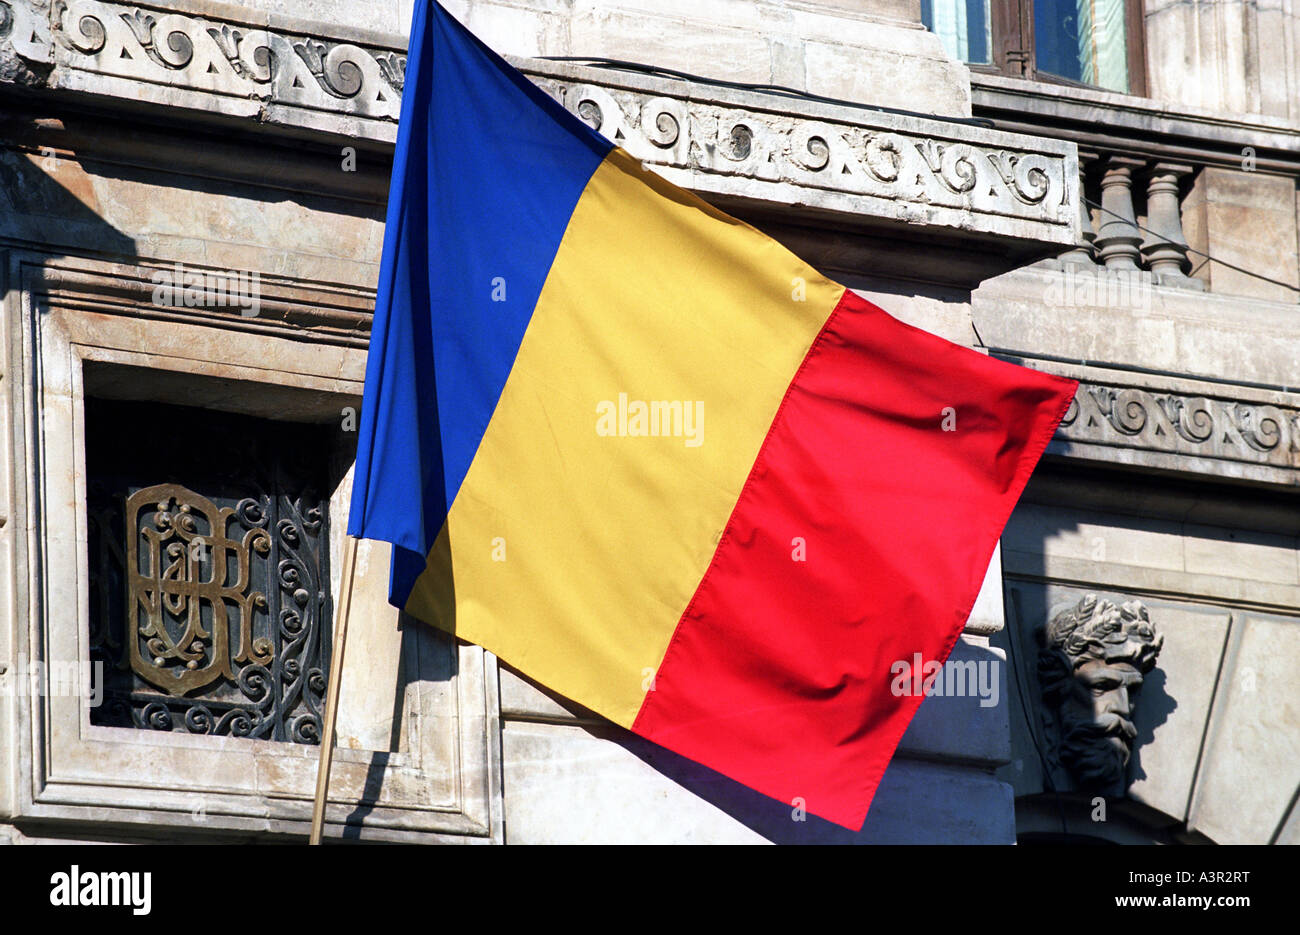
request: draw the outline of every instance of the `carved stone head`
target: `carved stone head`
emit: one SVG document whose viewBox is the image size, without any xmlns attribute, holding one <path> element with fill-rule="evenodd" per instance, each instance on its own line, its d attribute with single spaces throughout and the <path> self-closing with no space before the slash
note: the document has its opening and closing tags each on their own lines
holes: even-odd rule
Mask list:
<svg viewBox="0 0 1300 935">
<path fill-rule="evenodd" d="M 1138 601 L 1129 601 L 1120 606 L 1089 593 L 1076 603 L 1054 608 L 1047 624 L 1038 630 L 1039 644 L 1038 675 L 1048 716 L 1048 726 L 1060 761 L 1083 791 L 1116 795 L 1122 794 L 1126 785 L 1127 766 L 1136 732 L 1132 719 L 1143 676 L 1153 668 L 1164 639 L 1149 618 L 1147 608 Z"/>
</svg>

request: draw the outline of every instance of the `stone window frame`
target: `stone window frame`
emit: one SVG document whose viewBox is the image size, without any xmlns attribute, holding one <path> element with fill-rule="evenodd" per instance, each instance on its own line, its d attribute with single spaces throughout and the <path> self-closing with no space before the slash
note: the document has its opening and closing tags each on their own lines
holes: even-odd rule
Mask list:
<svg viewBox="0 0 1300 935">
<path fill-rule="evenodd" d="M 153 309 L 149 276 L 155 268 L 14 250 L 0 267 L 8 281 L 0 308 L 8 359 L 1 384 L 11 396 L 3 445 L 9 449 L 7 522 L 0 526 L 0 569 L 12 584 L 0 633 L 0 659 L 13 687 L 20 659 L 87 659 L 89 605 L 83 400 L 87 363 L 98 368 L 145 368 L 158 377 L 152 398 L 177 388 L 244 384 L 247 408 L 217 406 L 266 416 L 285 404 L 334 411 L 359 404 L 365 363 L 364 340 L 316 339 L 305 326 L 319 285 L 262 279 L 269 321 L 242 319 L 238 309 Z M 325 834 L 359 839 L 493 842 L 503 840 L 496 657 L 402 618 L 386 604 L 387 547 L 362 542 Z M 145 836 L 306 835 L 310 822 L 319 746 L 92 726 L 86 697 L 53 696 L 45 691 L 0 694 L 0 816 L 65 835 L 93 833 L 91 826 L 109 824 Z M 337 594 L 345 522 L 331 527 L 332 587 Z M 331 496 L 331 511 L 346 516 L 351 471 Z M 375 695 L 388 703 L 386 729 L 374 731 Z"/>
</svg>

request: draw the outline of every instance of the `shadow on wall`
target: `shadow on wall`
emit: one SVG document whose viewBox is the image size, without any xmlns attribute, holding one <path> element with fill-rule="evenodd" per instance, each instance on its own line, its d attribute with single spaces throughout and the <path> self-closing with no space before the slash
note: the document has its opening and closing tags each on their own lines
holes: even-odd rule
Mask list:
<svg viewBox="0 0 1300 935">
<path fill-rule="evenodd" d="M 11 118 L 0 121 L 0 238 L 43 253 L 58 255 L 90 251 L 117 257 L 134 257 L 137 242 L 102 218 L 90 180 L 70 159 L 51 148 L 30 147 L 25 142 L 33 128 Z"/>
<path fill-rule="evenodd" d="M 1011 843 L 1006 825 L 1011 813 L 1010 790 L 973 768 L 941 765 L 912 758 L 906 752 L 921 726 L 927 738 L 916 745 L 943 746 L 934 734 L 960 735 L 978 700 L 967 697 L 927 697 L 902 743 L 903 752 L 894 756 L 881 781 L 863 828 L 855 832 L 820 818 L 791 803 L 775 800 L 708 768 L 614 726 L 586 729 L 591 735 L 615 742 L 685 791 L 706 802 L 768 841 L 783 844 Z M 985 648 L 967 645 L 961 658 L 1001 672 L 1002 658 Z M 666 821 L 682 815 L 668 810 Z M 643 807 L 630 800 L 626 808 Z"/>
<path fill-rule="evenodd" d="M 347 271 L 364 270 L 379 250 L 368 225 L 305 225 L 306 218 L 321 216 L 360 221 L 384 221 L 391 157 L 368 149 L 341 156 L 346 148 L 296 142 L 272 145 L 236 128 L 186 126 L 183 130 L 120 118 L 111 121 L 41 108 L 13 98 L 0 120 L 0 238 L 53 255 L 84 255 L 134 262 L 140 258 L 209 263 L 278 274 L 286 261 L 279 231 L 305 243 L 311 256 L 353 264 Z M 113 223 L 126 224 L 132 233 L 126 234 Z"/>
<path fill-rule="evenodd" d="M 340 837 L 346 840 L 360 840 L 362 826 L 378 805 L 391 755 L 401 750 L 401 733 L 410 687 L 420 682 L 450 683 L 459 672 L 459 655 L 456 649 L 456 642 L 404 613 L 398 616 L 400 673 L 394 684 L 391 723 L 386 750 L 372 750 L 361 797 L 346 818 Z"/>
<path fill-rule="evenodd" d="M 1140 702 L 1144 716 L 1137 721 L 1138 733 L 1134 740 L 1128 774 L 1130 782 L 1150 778 L 1142 766 L 1142 755 L 1143 747 L 1154 740 L 1156 729 L 1163 725 L 1178 706 L 1176 701 L 1166 690 L 1167 675 L 1158 666 L 1146 675 L 1140 691 Z"/>
</svg>

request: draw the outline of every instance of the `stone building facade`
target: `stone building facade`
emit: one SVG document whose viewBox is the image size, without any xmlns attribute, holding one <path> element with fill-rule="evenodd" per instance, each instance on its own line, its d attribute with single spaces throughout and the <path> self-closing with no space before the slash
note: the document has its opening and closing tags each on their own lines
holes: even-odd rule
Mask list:
<svg viewBox="0 0 1300 935">
<path fill-rule="evenodd" d="M 340 839 L 478 843 L 579 841 L 998 842 L 1045 840 L 1294 842 L 1300 839 L 1300 694 L 1290 677 L 1300 659 L 1300 327 L 1300 11 L 1290 3 L 1118 0 L 1083 31 L 1063 5 L 1019 0 L 448 0 L 446 7 L 559 101 L 664 176 L 758 226 L 901 319 L 988 353 L 1081 380 L 1079 395 L 1004 537 L 953 661 L 989 690 L 939 693 L 925 701 L 887 774 L 863 831 L 853 835 L 645 743 L 534 685 L 485 653 L 402 617 L 386 604 L 387 547 L 361 544 L 326 835 Z M 330 635 L 412 0 L 0 0 L 0 839 L 270 841 L 304 837 L 310 817 Z"/>
</svg>

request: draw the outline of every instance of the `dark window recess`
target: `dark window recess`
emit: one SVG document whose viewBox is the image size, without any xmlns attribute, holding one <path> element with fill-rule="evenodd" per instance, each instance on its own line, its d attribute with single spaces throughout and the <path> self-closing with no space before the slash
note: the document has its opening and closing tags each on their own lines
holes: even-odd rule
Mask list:
<svg viewBox="0 0 1300 935">
<path fill-rule="evenodd" d="M 91 659 L 104 663 L 104 702 L 90 712 L 92 724 L 318 744 L 328 669 L 331 611 L 328 562 L 331 431 L 326 427 L 269 420 L 181 406 L 87 399 L 86 411 Z"/>
</svg>

